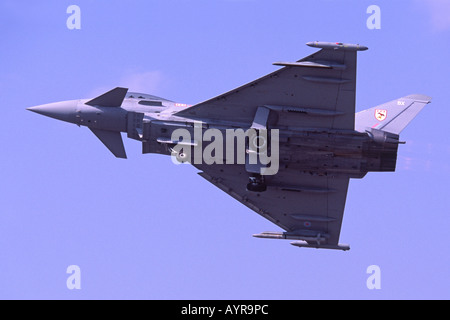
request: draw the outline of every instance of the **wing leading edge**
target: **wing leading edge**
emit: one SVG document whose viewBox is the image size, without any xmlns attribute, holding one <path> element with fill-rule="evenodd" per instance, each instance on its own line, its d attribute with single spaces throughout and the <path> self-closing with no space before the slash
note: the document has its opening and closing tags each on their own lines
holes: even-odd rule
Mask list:
<svg viewBox="0 0 450 320">
<path fill-rule="evenodd" d="M 273 126 L 302 127 L 309 127 L 350 130 L 354 130 L 357 51 L 362 49 L 335 45 L 323 46 L 318 45 L 321 50 L 296 62 L 278 62 L 274 64 L 283 66 L 283 68 L 231 91 L 181 111 L 175 115 L 195 119 L 219 119 L 223 121 L 243 122 L 251 124 L 258 107 L 263 106 L 270 106 L 272 110 L 277 111 L 277 119 Z"/>
</svg>

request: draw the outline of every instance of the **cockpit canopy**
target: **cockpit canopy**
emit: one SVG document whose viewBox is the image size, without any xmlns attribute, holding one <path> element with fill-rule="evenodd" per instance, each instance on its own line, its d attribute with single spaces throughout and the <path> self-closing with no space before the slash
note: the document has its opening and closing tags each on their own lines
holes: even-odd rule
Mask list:
<svg viewBox="0 0 450 320">
<path fill-rule="evenodd" d="M 154 101 L 163 101 L 174 102 L 172 101 L 167 99 L 152 95 L 140 93 L 130 92 L 128 92 L 126 98 L 131 99 L 145 100 Z"/>
<path fill-rule="evenodd" d="M 146 94 L 133 92 L 128 92 L 126 98 L 129 99 L 139 100 L 136 102 L 140 105 L 150 107 L 162 108 L 166 108 L 173 102 L 169 100 L 157 96 Z"/>
</svg>

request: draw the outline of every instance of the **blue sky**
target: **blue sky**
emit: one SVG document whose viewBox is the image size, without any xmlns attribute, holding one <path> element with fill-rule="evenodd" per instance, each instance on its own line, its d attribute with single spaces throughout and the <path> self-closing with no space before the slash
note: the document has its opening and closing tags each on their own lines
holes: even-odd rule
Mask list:
<svg viewBox="0 0 450 320">
<path fill-rule="evenodd" d="M 374 1 L 357 0 L 273 1 L 264 0 L 166 1 L 21 1 L 3 0 L 0 4 L 0 87 L 2 115 L 0 178 L 0 299 L 12 299 L 376 299 L 449 299 L 450 295 L 448 235 L 450 199 L 448 189 L 450 175 L 448 129 L 450 114 L 448 103 L 450 35 L 450 4 L 446 0 Z M 359 43 L 370 48 L 358 55 L 357 111 L 414 93 L 430 95 L 434 99 L 401 135 L 408 144 L 400 146 L 396 173 L 370 173 L 363 180 L 351 180 L 340 242 L 349 243 L 352 249 L 348 252 L 295 248 L 286 241 L 255 239 L 251 234 L 279 229 L 198 176 L 194 167 L 173 165 L 169 157 L 141 154 L 141 144 L 131 140 L 125 141 L 129 160 L 116 160 L 88 129 L 57 121 L 26 111 L 27 107 L 56 101 L 93 97 L 120 85 L 184 103 L 195 104 L 262 76 L 276 69 L 272 62 L 297 60 L 315 51 L 304 44 L 314 40 Z M 366 25 L 368 6 L 377 4 L 381 10 L 381 30 L 369 30 Z M 69 30 L 66 25 L 68 5 L 81 7 L 81 30 Z M 81 290 L 68 290 L 66 268 L 77 264 L 81 270 Z M 369 265 L 378 265 L 381 271 L 381 290 L 369 290 L 366 285 Z"/>
</svg>

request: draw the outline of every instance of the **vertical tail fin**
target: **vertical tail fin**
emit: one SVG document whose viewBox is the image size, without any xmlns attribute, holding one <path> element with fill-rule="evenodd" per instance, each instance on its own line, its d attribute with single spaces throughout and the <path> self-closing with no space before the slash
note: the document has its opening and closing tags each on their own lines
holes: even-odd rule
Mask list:
<svg viewBox="0 0 450 320">
<path fill-rule="evenodd" d="M 388 132 L 398 134 L 408 125 L 425 106 L 431 102 L 431 98 L 424 95 L 414 94 L 394 100 L 376 107 L 372 108 L 356 113 L 355 118 L 355 131 L 364 132 L 371 129 L 371 128 Z"/>
</svg>

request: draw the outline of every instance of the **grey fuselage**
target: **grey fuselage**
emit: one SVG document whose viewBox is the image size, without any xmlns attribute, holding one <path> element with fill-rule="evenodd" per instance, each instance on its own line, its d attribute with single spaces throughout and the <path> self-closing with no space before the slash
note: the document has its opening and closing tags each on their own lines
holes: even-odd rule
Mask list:
<svg viewBox="0 0 450 320">
<path fill-rule="evenodd" d="M 333 130 L 320 128 L 272 127 L 269 122 L 268 129 L 279 129 L 279 159 L 281 167 L 317 175 L 344 174 L 352 178 L 361 178 L 371 171 L 395 171 L 398 145 L 398 135 L 376 130 L 365 132 L 360 132 L 348 130 Z M 201 122 L 203 130 L 214 128 L 220 130 L 225 134 L 225 129 L 249 129 L 250 123 L 232 123 L 218 119 L 195 119 L 179 117 L 174 114 L 190 106 L 148 95 L 129 92 L 120 107 L 91 106 L 86 104 L 87 100 L 73 100 L 34 107 L 28 109 L 61 120 L 95 129 L 118 132 L 126 132 L 128 137 L 143 142 L 143 153 L 153 153 L 171 155 L 170 144 L 160 141 L 170 141 L 173 131 L 180 128 L 187 129 L 194 136 L 194 124 Z M 204 142 L 203 149 L 208 145 Z"/>
</svg>

